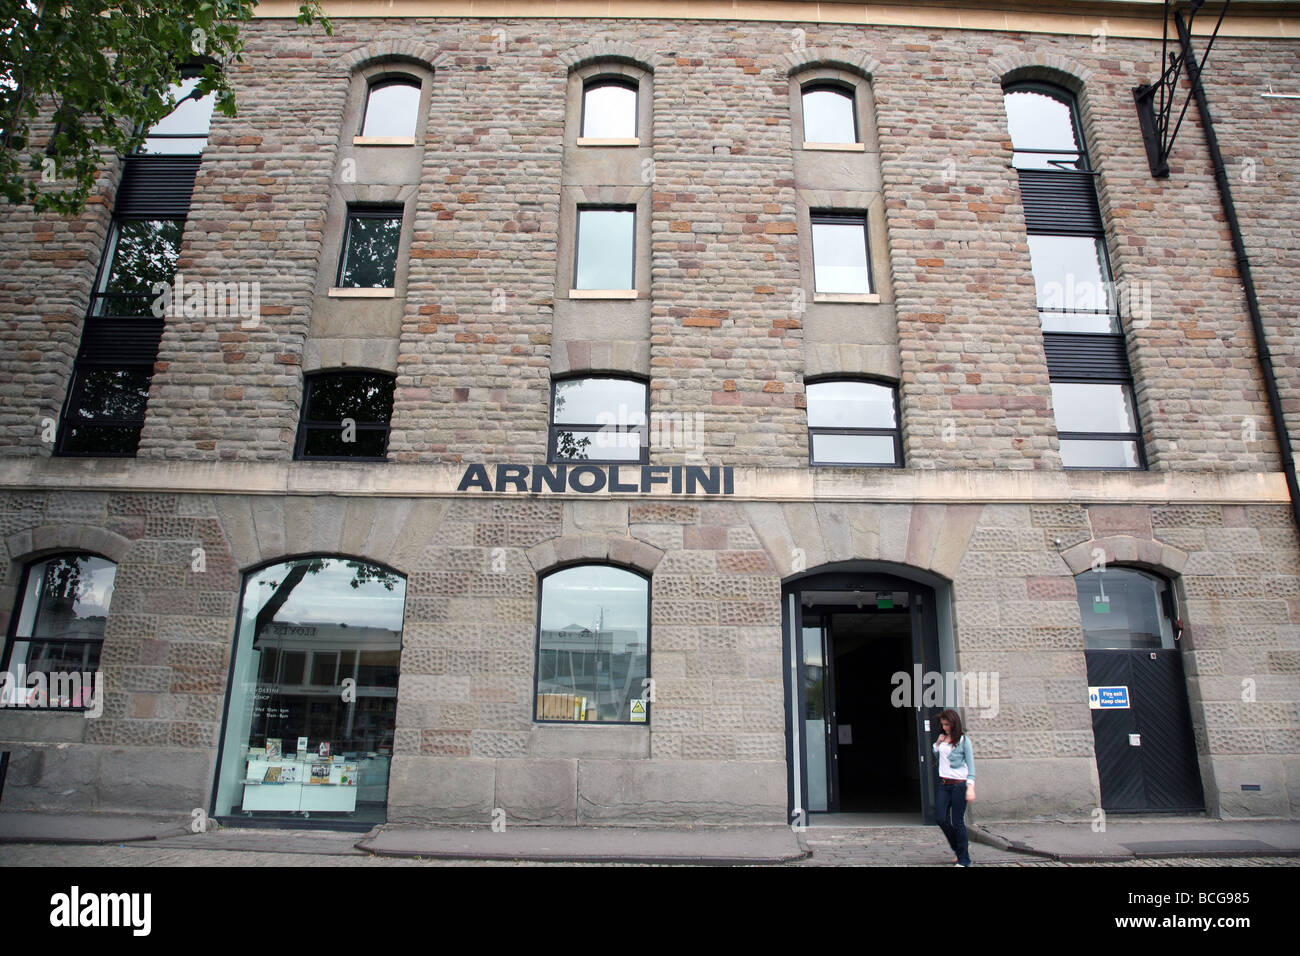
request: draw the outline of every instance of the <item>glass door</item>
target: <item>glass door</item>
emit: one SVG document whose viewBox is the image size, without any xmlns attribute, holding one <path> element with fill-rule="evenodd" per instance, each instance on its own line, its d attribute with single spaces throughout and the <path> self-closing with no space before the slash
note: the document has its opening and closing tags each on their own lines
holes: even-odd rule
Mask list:
<svg viewBox="0 0 1300 956">
<path fill-rule="evenodd" d="M 825 811 L 835 808 L 835 749 L 833 745 L 833 681 L 830 669 L 827 619 L 825 615 L 805 611 L 802 617 L 802 644 L 803 738 L 806 742 L 808 800 L 807 809 L 811 811 Z"/>
</svg>

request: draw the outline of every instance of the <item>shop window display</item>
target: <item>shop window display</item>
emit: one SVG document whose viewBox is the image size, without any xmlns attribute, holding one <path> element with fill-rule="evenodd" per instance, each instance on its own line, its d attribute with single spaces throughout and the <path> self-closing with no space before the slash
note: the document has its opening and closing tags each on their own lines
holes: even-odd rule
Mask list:
<svg viewBox="0 0 1300 956">
<path fill-rule="evenodd" d="M 235 817 L 343 818 L 361 823 L 384 822 L 394 733 L 405 588 L 404 577 L 380 566 L 345 558 L 317 557 L 290 561 L 254 571 L 245 579 L 235 660 L 228 703 L 217 792 L 216 815 Z"/>
</svg>

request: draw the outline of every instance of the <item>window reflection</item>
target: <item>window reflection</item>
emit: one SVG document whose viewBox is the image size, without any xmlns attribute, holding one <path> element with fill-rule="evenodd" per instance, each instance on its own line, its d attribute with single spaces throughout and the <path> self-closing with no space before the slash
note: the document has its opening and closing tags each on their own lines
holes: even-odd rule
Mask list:
<svg viewBox="0 0 1300 956">
<path fill-rule="evenodd" d="M 383 459 L 386 454 L 396 377 L 385 373 L 347 372 L 313 374 L 306 378 L 303 419 L 301 425 L 299 458 L 346 458 Z"/>
<path fill-rule="evenodd" d="M 421 92 L 421 84 L 411 79 L 402 78 L 379 81 L 369 86 L 361 135 L 365 137 L 388 138 L 413 138 L 416 134 Z"/>
<path fill-rule="evenodd" d="M 648 580 L 636 573 L 610 566 L 585 565 L 554 572 L 542 580 L 535 713 L 536 720 L 639 723 L 648 720 L 648 702 L 644 682 L 648 676 Z"/>
<path fill-rule="evenodd" d="M 552 413 L 551 461 L 636 462 L 646 460 L 646 413 L 647 389 L 644 383 L 625 379 L 603 378 L 581 378 L 555 381 Z"/>
<path fill-rule="evenodd" d="M 860 381 L 826 381 L 807 384 L 806 391 L 812 465 L 875 465 L 893 466 L 901 464 L 901 434 L 898 424 L 896 392 L 892 386 Z"/>
<path fill-rule="evenodd" d="M 180 84 L 172 86 L 170 92 L 172 100 L 178 104 L 170 113 L 149 129 L 147 137 L 138 152 L 148 154 L 197 154 L 202 152 L 206 145 L 215 104 L 215 93 L 209 93 L 197 99 L 191 97 L 200 80 L 198 76 L 184 79 Z"/>
<path fill-rule="evenodd" d="M 1088 570 L 1076 576 L 1077 594 L 1087 649 L 1153 649 L 1174 647 L 1174 634 L 1169 616 L 1174 608 L 1168 582 L 1134 569 L 1108 566 L 1103 570 Z"/>
<path fill-rule="evenodd" d="M 585 138 L 618 139 L 631 139 L 637 137 L 637 90 L 635 85 L 619 80 L 600 80 L 587 85 L 584 92 L 581 136 Z"/>
<path fill-rule="evenodd" d="M 1005 94 L 1004 103 L 1014 151 L 1013 165 L 1019 168 L 1071 169 L 1086 168 L 1083 163 L 1070 105 L 1062 100 L 1042 92 L 1027 90 L 1016 90 Z"/>
<path fill-rule="evenodd" d="M 853 96 L 842 88 L 821 86 L 807 89 L 802 96 L 802 105 L 805 141 L 816 143 L 857 143 L 856 121 Z"/>
<path fill-rule="evenodd" d="M 814 288 L 817 293 L 870 293 L 871 289 L 867 250 L 866 221 L 860 217 L 838 217 L 814 215 L 811 221 L 813 246 Z"/>
<path fill-rule="evenodd" d="M 93 314 L 99 316 L 130 317 L 153 317 L 152 308 L 156 295 L 152 290 L 155 283 L 170 285 L 175 276 L 184 224 L 184 219 L 118 219 L 115 224 L 106 257 L 107 263 L 96 298 Z"/>
<path fill-rule="evenodd" d="M 352 209 L 349 215 L 338 283 L 339 288 L 394 288 L 396 265 L 402 222 L 402 209 L 385 208 L 381 209 Z"/>
<path fill-rule="evenodd" d="M 587 208 L 578 210 L 577 240 L 574 288 L 580 290 L 634 290 L 634 236 L 635 210 L 620 208 Z"/>
<path fill-rule="evenodd" d="M 385 813 L 389 764 L 393 748 L 406 581 L 398 573 L 361 561 L 319 556 L 282 563 L 251 574 L 244 585 L 234 673 L 227 716 L 217 804 L 219 814 L 335 817 L 383 822 Z"/>
</svg>

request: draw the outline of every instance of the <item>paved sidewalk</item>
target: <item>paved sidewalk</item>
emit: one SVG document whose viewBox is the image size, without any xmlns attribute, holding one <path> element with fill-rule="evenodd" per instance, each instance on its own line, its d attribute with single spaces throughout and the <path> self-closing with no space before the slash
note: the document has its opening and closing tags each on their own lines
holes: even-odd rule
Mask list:
<svg viewBox="0 0 1300 956">
<path fill-rule="evenodd" d="M 991 822 L 973 828 L 975 839 L 993 846 L 1062 861 L 1083 862 L 1189 857 L 1211 857 L 1234 858 L 1300 856 L 1300 821 L 1277 821 L 1261 820 L 1239 821 L 1209 820 L 1204 818 L 1145 816 L 1138 819 L 1111 815 L 1106 819 L 1104 831 L 1094 831 L 1091 823 L 1065 822 Z"/>
</svg>

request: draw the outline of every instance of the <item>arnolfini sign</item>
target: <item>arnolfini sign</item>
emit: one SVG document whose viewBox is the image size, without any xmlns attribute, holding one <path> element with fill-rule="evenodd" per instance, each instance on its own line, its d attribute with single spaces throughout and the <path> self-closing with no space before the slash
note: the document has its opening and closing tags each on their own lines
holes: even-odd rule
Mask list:
<svg viewBox="0 0 1300 956">
<path fill-rule="evenodd" d="M 527 493 L 576 493 L 651 494 L 659 486 L 664 486 L 672 495 L 734 495 L 734 469 L 729 466 L 675 466 L 566 464 L 544 465 L 510 464 L 487 465 L 474 464 L 467 467 L 456 489 L 461 492 L 475 490 L 492 493 L 514 492 Z"/>
</svg>

